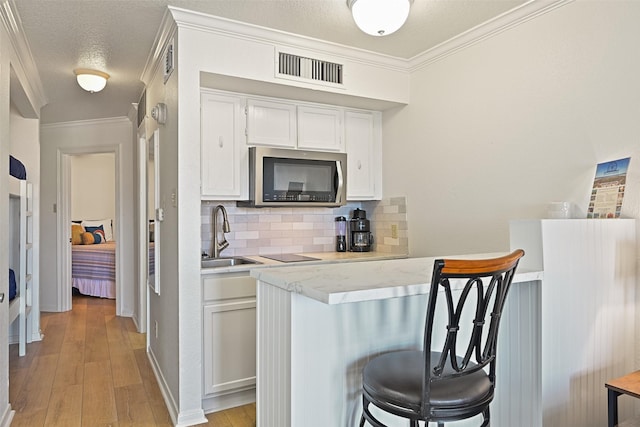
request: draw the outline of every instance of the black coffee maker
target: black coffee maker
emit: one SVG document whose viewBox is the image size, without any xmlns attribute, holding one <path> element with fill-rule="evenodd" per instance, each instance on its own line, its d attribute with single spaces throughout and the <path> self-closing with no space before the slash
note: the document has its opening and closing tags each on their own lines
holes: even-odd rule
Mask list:
<svg viewBox="0 0 640 427">
<path fill-rule="evenodd" d="M 349 250 L 353 252 L 368 252 L 371 250 L 373 243 L 373 237 L 370 231 L 370 221 L 366 219 L 366 211 L 357 208 L 353 211 L 353 215 L 349 222 Z"/>
</svg>

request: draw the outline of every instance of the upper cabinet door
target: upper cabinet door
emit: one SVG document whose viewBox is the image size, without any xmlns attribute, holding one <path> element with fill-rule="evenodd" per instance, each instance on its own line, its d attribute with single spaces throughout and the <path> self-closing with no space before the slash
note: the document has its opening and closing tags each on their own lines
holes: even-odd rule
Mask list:
<svg viewBox="0 0 640 427">
<path fill-rule="evenodd" d="M 296 104 L 290 103 L 257 99 L 247 99 L 247 144 L 252 145 L 264 145 L 282 147 L 295 148 L 297 136 L 296 133 Z"/>
<path fill-rule="evenodd" d="M 326 107 L 298 106 L 298 148 L 303 149 L 344 152 L 343 133 L 343 112 L 340 108 Z"/>
<path fill-rule="evenodd" d="M 378 200 L 382 198 L 381 180 L 381 138 L 380 119 L 377 113 L 367 112 L 345 111 L 345 141 L 348 165 L 347 170 L 347 200 Z"/>
<path fill-rule="evenodd" d="M 245 116 L 244 111 L 244 97 L 204 92 L 201 95 L 201 194 L 204 199 L 227 200 L 246 200 L 248 196 L 248 149 L 244 141 Z"/>
</svg>

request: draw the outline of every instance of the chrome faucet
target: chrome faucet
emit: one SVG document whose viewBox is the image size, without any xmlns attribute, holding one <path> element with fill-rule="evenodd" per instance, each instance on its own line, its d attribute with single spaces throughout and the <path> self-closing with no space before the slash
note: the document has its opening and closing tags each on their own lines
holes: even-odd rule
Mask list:
<svg viewBox="0 0 640 427">
<path fill-rule="evenodd" d="M 212 217 L 213 215 L 213 235 L 212 250 L 213 258 L 218 258 L 220 254 L 223 250 L 229 246 L 229 244 L 226 240 L 224 234 L 230 232 L 230 226 L 228 220 L 226 209 L 223 205 L 217 205 L 213 210 Z M 222 211 L 223 218 L 222 231 L 222 241 L 218 241 L 218 224 L 217 226 L 218 211 Z"/>
</svg>

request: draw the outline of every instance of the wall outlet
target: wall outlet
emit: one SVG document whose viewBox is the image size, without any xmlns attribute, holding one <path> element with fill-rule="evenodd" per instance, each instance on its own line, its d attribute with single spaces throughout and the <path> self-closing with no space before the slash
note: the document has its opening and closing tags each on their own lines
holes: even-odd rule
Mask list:
<svg viewBox="0 0 640 427">
<path fill-rule="evenodd" d="M 154 331 L 155 335 L 155 339 L 158 339 L 158 322 L 156 319 L 155 324 Z"/>
<path fill-rule="evenodd" d="M 393 239 L 397 239 L 398 237 L 398 225 L 396 224 L 392 224 L 391 227 L 391 236 Z"/>
</svg>

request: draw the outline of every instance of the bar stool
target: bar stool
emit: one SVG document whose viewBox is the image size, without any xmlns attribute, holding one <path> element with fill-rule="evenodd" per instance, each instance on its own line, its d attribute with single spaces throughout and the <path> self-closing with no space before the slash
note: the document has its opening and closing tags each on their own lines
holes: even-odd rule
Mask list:
<svg viewBox="0 0 640 427">
<path fill-rule="evenodd" d="M 519 259 L 524 255 L 524 251 L 519 249 L 506 256 L 481 260 L 458 260 L 444 259 L 435 261 L 427 309 L 423 350 L 394 351 L 375 357 L 366 364 L 363 370 L 363 411 L 360 423 L 361 427 L 367 422 L 376 427 L 385 427 L 370 411 L 371 404 L 383 411 L 408 419 L 411 427 L 418 427 L 418 421 L 436 421 L 440 427 L 446 422 L 469 418 L 479 414 L 483 415 L 483 427 L 490 426 L 490 404 L 494 396 L 498 329 L 500 318 Z M 445 303 L 447 316 L 446 322 L 434 322 L 438 299 Z M 437 326 L 446 334 L 443 345 L 433 349 L 432 344 L 433 332 Z M 466 322 L 463 313 L 471 314 L 471 322 Z M 461 329 L 470 333 L 465 341 Z M 453 298 L 456 292 L 460 290 L 460 297 Z"/>
</svg>

